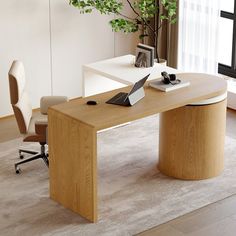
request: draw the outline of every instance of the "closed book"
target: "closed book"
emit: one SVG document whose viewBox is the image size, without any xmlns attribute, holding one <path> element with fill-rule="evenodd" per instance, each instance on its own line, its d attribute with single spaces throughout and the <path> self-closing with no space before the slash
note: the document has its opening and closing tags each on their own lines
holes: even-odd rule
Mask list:
<svg viewBox="0 0 236 236">
<path fill-rule="evenodd" d="M 181 81 L 180 83 L 172 85 L 173 84 L 165 84 L 161 81 L 163 80 L 155 80 L 157 81 L 153 81 L 149 83 L 149 86 L 162 91 L 167 92 L 182 88 L 186 87 L 190 85 L 190 82 L 188 81 Z"/>
</svg>

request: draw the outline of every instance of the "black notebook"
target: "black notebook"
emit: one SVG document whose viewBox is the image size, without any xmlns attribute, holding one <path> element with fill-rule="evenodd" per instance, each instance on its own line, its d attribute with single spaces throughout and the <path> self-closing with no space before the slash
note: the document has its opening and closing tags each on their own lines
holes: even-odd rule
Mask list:
<svg viewBox="0 0 236 236">
<path fill-rule="evenodd" d="M 132 88 L 129 93 L 127 93 L 121 92 L 117 94 L 106 102 L 106 103 L 111 104 L 121 105 L 125 106 L 129 106 L 134 105 L 130 103 L 130 101 L 129 96 L 133 94 L 138 90 L 141 88 L 142 88 L 150 74 L 149 74 L 143 78 L 137 82 L 136 82 Z"/>
</svg>

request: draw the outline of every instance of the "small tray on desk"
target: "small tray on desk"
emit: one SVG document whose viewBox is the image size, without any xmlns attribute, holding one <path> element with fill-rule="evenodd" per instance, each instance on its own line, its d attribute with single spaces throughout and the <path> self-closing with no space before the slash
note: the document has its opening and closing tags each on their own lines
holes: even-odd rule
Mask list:
<svg viewBox="0 0 236 236">
<path fill-rule="evenodd" d="M 154 80 L 156 81 L 151 81 L 149 84 L 149 86 L 162 91 L 167 92 L 171 91 L 185 87 L 189 86 L 190 85 L 190 81 L 181 81 L 180 83 L 176 84 L 172 85 L 174 84 L 165 84 L 161 81 L 163 80 Z"/>
</svg>

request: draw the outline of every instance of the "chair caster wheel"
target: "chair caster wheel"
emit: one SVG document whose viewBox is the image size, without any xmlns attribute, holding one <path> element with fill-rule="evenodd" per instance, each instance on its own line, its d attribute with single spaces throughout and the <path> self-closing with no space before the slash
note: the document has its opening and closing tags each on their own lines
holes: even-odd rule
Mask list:
<svg viewBox="0 0 236 236">
<path fill-rule="evenodd" d="M 19 158 L 22 159 L 24 158 L 24 155 L 22 154 L 22 150 L 19 150 Z"/>
<path fill-rule="evenodd" d="M 19 167 L 15 167 L 15 170 L 16 174 L 20 174 L 21 173 L 21 169 Z"/>
</svg>

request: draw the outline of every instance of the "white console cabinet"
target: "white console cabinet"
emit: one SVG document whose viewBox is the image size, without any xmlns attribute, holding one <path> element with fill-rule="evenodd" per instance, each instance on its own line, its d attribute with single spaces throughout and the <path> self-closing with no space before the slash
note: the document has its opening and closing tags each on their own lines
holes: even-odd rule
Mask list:
<svg viewBox="0 0 236 236">
<path fill-rule="evenodd" d="M 181 72 L 173 68 L 169 67 L 156 63 L 155 63 L 153 67 L 145 68 L 138 68 L 134 66 L 135 59 L 135 55 L 127 55 L 123 56 L 117 57 L 110 59 L 101 61 L 85 65 L 83 65 L 83 96 L 87 97 L 96 94 L 101 93 L 133 84 L 150 73 L 149 80 L 155 79 L 161 77 L 161 72 L 166 71 L 169 73 L 179 73 Z"/>
</svg>

